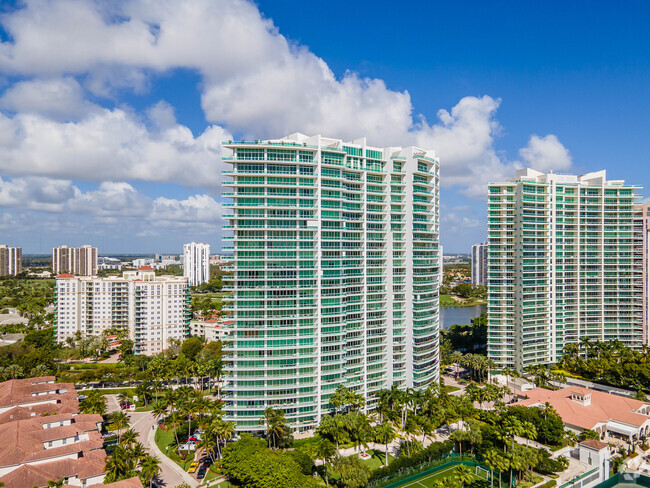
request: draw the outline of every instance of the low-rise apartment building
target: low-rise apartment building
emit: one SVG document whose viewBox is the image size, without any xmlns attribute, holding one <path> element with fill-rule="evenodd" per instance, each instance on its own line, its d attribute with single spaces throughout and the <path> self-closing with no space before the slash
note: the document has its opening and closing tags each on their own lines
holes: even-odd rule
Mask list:
<svg viewBox="0 0 650 488">
<path fill-rule="evenodd" d="M 153 355 L 168 349 L 171 339 L 183 340 L 189 336 L 190 298 L 187 278 L 175 276 L 156 276 L 153 268 L 145 266 L 135 271 L 125 271 L 122 277 L 77 277 L 67 274 L 57 276 L 55 293 L 57 340 L 62 343 L 69 337 L 73 337 L 78 331 L 85 335 L 98 336 L 104 331 L 111 328 L 128 329 L 129 338 L 134 341 L 134 352 L 138 354 Z"/>
<path fill-rule="evenodd" d="M 64 480 L 65 485 L 85 488 L 102 483 L 104 478 L 105 454 L 100 432 L 103 419 L 99 414 L 78 414 L 77 393 L 72 384 L 54 383 L 54 377 L 33 378 L 7 381 L 0 384 L 0 483 L 7 487 L 18 488 L 47 487 L 51 481 Z"/>
<path fill-rule="evenodd" d="M 76 391 L 72 383 L 54 383 L 55 376 L 11 380 L 0 383 L 0 424 L 32 417 L 57 413 L 72 413 L 78 411 L 78 403 Z"/>
</svg>

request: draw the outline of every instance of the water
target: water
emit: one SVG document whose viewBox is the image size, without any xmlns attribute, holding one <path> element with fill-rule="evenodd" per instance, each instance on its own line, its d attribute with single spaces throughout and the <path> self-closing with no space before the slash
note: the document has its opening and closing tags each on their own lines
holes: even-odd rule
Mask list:
<svg viewBox="0 0 650 488">
<path fill-rule="evenodd" d="M 440 319 L 443 329 L 446 329 L 455 324 L 460 324 L 467 325 L 471 324 L 471 319 L 478 317 L 482 313 L 487 311 L 487 305 L 477 305 L 476 306 L 466 307 L 440 307 Z"/>
</svg>

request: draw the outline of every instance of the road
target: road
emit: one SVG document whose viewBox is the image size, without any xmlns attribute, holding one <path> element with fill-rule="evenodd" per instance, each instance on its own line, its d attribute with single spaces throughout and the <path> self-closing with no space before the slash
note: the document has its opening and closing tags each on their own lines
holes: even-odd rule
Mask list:
<svg viewBox="0 0 650 488">
<path fill-rule="evenodd" d="M 153 428 L 157 423 L 151 412 L 129 412 L 131 426 L 137 434 L 140 441 L 148 452 L 152 454 L 160 460 L 161 473 L 158 478 L 163 482 L 161 484 L 167 488 L 175 487 L 185 482 L 191 487 L 196 487 L 200 484 L 191 476 L 170 459 L 159 449 L 155 443 L 155 429 Z"/>
<path fill-rule="evenodd" d="M 155 443 L 155 431 L 152 427 L 157 424 L 156 420 L 150 412 L 128 412 L 131 427 L 138 435 L 138 439 L 143 445 L 149 454 L 153 454 L 160 462 L 161 472 L 158 478 L 162 483 L 158 483 L 166 488 L 173 488 L 185 482 L 191 487 L 197 487 L 199 482 L 186 472 L 170 459 L 159 449 Z M 106 395 L 107 401 L 107 409 L 108 413 L 120 411 L 119 402 L 116 395 Z"/>
</svg>

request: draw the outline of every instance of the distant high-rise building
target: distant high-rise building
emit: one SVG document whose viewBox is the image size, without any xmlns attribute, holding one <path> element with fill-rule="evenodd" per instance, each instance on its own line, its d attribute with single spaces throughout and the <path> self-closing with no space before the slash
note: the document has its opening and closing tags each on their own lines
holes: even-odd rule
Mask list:
<svg viewBox="0 0 650 488">
<path fill-rule="evenodd" d="M 93 276 L 97 274 L 98 264 L 98 259 L 97 248 L 87 245 L 82 246 L 79 248 L 74 248 L 63 245 L 53 249 L 52 267 L 54 274 L 66 273 L 70 273 L 74 275 L 87 276 Z"/>
<path fill-rule="evenodd" d="M 640 237 L 635 241 L 636 245 L 637 261 L 641 263 L 641 267 L 638 271 L 641 276 L 641 285 L 643 292 L 642 304 L 643 316 L 643 340 L 644 344 L 650 344 L 650 246 L 650 205 L 645 204 L 635 206 L 635 234 Z"/>
<path fill-rule="evenodd" d="M 170 339 L 183 340 L 189 336 L 189 324 L 191 316 L 189 305 L 190 297 L 186 278 L 175 276 L 157 276 L 151 267 L 142 267 L 136 271 L 125 271 L 122 277 L 77 277 L 67 274 L 57 275 L 55 300 L 56 336 L 58 341 L 62 342 L 79 332 L 84 336 L 98 336 L 105 330 L 111 328 L 129 329 L 129 339 L 134 340 L 134 353 L 150 355 L 164 351 L 169 345 Z"/>
<path fill-rule="evenodd" d="M 583 337 L 604 341 L 618 340 L 627 346 L 639 347 L 643 341 L 641 263 L 636 252 L 640 236 L 634 233 L 635 218 L 634 213 L 635 187 L 620 181 L 607 181 L 605 170 L 580 176 L 547 174 L 529 169 L 517 171 L 517 177 L 508 181 L 489 185 L 488 231 L 489 235 L 488 268 L 488 355 L 500 368 L 509 367 L 523 368 L 529 365 L 557 362 L 567 344 L 576 343 Z"/>
<path fill-rule="evenodd" d="M 329 398 L 338 386 L 345 386 L 367 398 L 367 409 L 376 405 L 378 391 L 391 387 L 423 389 L 439 380 L 439 163 L 432 151 L 411 147 L 369 147 L 364 138 L 349 142 L 330 138 L 293 134 L 280 140 L 225 145 L 235 153 L 228 160 L 234 170 L 225 173 L 233 177 L 231 199 L 234 212 L 229 217 L 234 235 L 234 259 L 232 280 L 234 293 L 232 334 L 224 349 L 230 357 L 226 366 L 226 419 L 236 422 L 238 430 L 258 430 L 266 407 L 281 408 L 292 426 L 300 431 L 314 428 L 332 409 Z"/>
<path fill-rule="evenodd" d="M 488 242 L 472 245 L 471 263 L 472 279 L 472 285 L 476 286 L 480 285 L 485 286 L 487 285 L 487 264 Z"/>
<path fill-rule="evenodd" d="M 9 247 L 6 245 L 0 245 L 0 276 L 15 276 L 22 272 L 22 248 L 16 247 Z"/>
<path fill-rule="evenodd" d="M 184 276 L 188 278 L 190 286 L 196 286 L 210 281 L 210 245 L 205 243 L 200 243 L 192 242 L 183 246 L 184 253 L 183 268 Z"/>
</svg>

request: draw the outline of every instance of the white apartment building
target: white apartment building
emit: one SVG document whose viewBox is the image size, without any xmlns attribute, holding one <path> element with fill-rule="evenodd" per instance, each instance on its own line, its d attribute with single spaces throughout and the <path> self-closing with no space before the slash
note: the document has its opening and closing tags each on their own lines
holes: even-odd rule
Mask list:
<svg viewBox="0 0 650 488">
<path fill-rule="evenodd" d="M 184 276 L 188 278 L 190 286 L 195 286 L 206 283 L 210 280 L 210 245 L 206 243 L 200 243 L 192 242 L 183 246 L 184 256 L 183 266 Z"/>
<path fill-rule="evenodd" d="M 366 396 L 368 411 L 374 407 L 378 391 L 391 387 L 423 389 L 439 379 L 439 189 L 439 163 L 432 151 L 411 147 L 370 147 L 363 138 L 350 142 L 317 136 L 294 134 L 279 140 L 224 144 L 234 155 L 226 160 L 234 168 L 224 173 L 232 177 L 233 192 L 223 195 L 233 199 L 229 227 L 233 240 L 234 264 L 222 269 L 235 272 L 232 279 L 233 305 L 223 310 L 233 310 L 231 335 L 224 349 L 227 355 L 225 397 L 226 419 L 235 422 L 239 431 L 262 430 L 260 420 L 266 407 L 281 408 L 292 426 L 299 431 L 315 428 L 323 415 L 333 411 L 328 399 L 340 384 Z"/>
<path fill-rule="evenodd" d="M 82 246 L 79 248 L 74 248 L 63 245 L 53 249 L 52 267 L 54 274 L 69 273 L 76 275 L 87 276 L 93 276 L 97 274 L 98 262 L 97 248 L 87 245 Z"/>
<path fill-rule="evenodd" d="M 22 248 L 18 247 L 10 247 L 6 245 L 0 245 L 0 276 L 15 276 L 22 272 Z"/>
<path fill-rule="evenodd" d="M 104 257 L 98 257 L 98 270 L 121 270 L 123 265 L 123 264 L 120 260 L 116 258 Z"/>
<path fill-rule="evenodd" d="M 607 181 L 605 171 L 590 173 L 583 176 L 548 174 L 529 169 L 517 171 L 517 177 L 506 182 L 489 184 L 488 217 L 489 250 L 488 261 L 488 355 L 500 367 L 514 367 L 521 369 L 532 364 L 555 363 L 560 358 L 567 343 L 576 343 L 583 337 L 604 341 L 619 340 L 629 347 L 640 347 L 643 340 L 643 324 L 641 266 L 637 251 L 640 237 L 635 231 L 634 205 L 637 188 L 618 180 Z"/>
<path fill-rule="evenodd" d="M 192 336 L 199 337 L 204 337 L 207 343 L 214 341 L 222 341 L 226 340 L 230 332 L 231 332 L 232 320 L 226 320 L 219 318 L 207 318 L 209 319 L 197 320 L 192 320 L 190 323 L 190 331 Z"/>
<path fill-rule="evenodd" d="M 183 340 L 189 336 L 189 323 L 191 316 L 189 305 L 190 299 L 187 278 L 174 276 L 157 276 L 151 267 L 143 267 L 135 271 L 125 271 L 122 277 L 77 277 L 67 274 L 57 276 L 55 294 L 57 340 L 62 343 L 78 331 L 85 335 L 99 336 L 104 330 L 111 328 L 129 329 L 129 338 L 134 341 L 134 350 L 136 354 L 153 355 L 168 349 L 170 339 Z"/>
<path fill-rule="evenodd" d="M 471 261 L 472 281 L 472 285 L 477 286 L 487 286 L 487 264 L 488 242 L 472 245 Z"/>
</svg>

